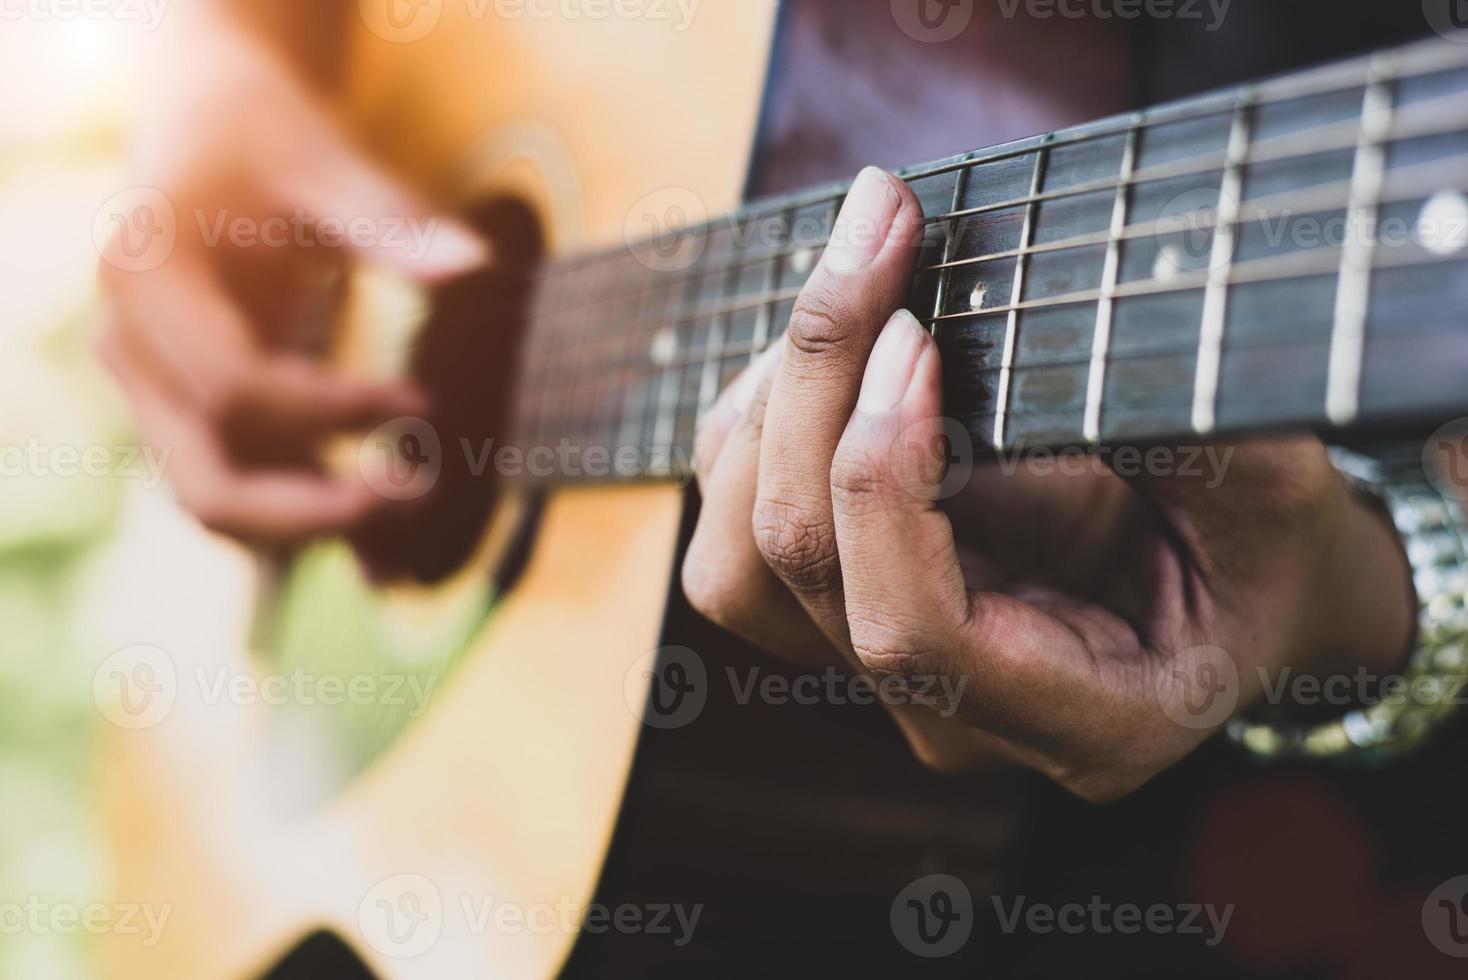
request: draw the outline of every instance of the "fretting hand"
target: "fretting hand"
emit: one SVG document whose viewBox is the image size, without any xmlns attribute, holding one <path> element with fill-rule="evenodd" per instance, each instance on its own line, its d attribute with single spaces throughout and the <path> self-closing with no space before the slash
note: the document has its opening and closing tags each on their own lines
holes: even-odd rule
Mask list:
<svg viewBox="0 0 1468 980">
<path fill-rule="evenodd" d="M 1388 522 L 1349 488 L 1316 438 L 1279 439 L 1227 446 L 1228 468 L 1222 482 L 1179 473 L 1124 479 L 1110 472 L 1005 474 L 996 466 L 980 467 L 962 492 L 938 505 L 943 411 L 938 346 L 910 313 L 894 313 L 912 280 L 922 209 L 905 183 L 869 169 L 855 183 L 819 268 L 799 298 L 785 341 L 733 385 L 702 426 L 697 453 L 703 508 L 682 576 L 691 604 L 714 621 L 773 653 L 805 662 L 832 662 L 922 689 L 961 691 L 956 704 L 907 703 L 890 707 L 918 755 L 935 768 L 958 771 L 997 757 L 1033 766 L 1089 800 L 1123 795 L 1182 758 L 1227 718 L 1185 724 L 1193 678 L 1233 673 L 1240 711 L 1261 693 L 1260 672 L 1364 664 L 1386 673 L 1405 655 L 1414 617 L 1405 558 Z"/>
</svg>

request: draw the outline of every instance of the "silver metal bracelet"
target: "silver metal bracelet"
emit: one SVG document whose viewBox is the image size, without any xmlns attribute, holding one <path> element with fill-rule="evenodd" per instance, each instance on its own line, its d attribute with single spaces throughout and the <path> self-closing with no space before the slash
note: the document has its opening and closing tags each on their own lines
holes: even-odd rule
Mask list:
<svg viewBox="0 0 1468 980">
<path fill-rule="evenodd" d="M 1256 757 L 1267 759 L 1336 759 L 1365 762 L 1392 760 L 1420 746 L 1468 699 L 1468 526 L 1460 502 L 1445 495 L 1428 480 L 1421 453 L 1398 448 L 1370 455 L 1332 449 L 1333 463 L 1359 491 L 1378 499 L 1390 515 L 1404 543 L 1413 574 L 1419 606 L 1417 643 L 1403 668 L 1374 699 L 1326 723 L 1297 725 L 1257 723 L 1238 716 L 1226 727 L 1229 738 Z"/>
</svg>

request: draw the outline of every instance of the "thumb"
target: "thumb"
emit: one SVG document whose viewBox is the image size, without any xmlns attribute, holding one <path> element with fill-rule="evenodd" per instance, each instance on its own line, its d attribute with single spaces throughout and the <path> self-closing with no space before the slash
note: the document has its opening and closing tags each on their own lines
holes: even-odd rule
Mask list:
<svg viewBox="0 0 1468 980">
<path fill-rule="evenodd" d="M 885 326 L 869 361 L 857 408 L 843 437 L 832 470 L 832 501 L 852 647 L 864 666 L 879 677 L 896 677 L 918 696 L 923 689 L 937 695 L 931 702 L 939 711 L 997 733 L 1054 747 L 1083 739 L 1087 707 L 1096 708 L 1095 673 L 1082 632 L 1038 606 L 1006 594 L 967 591 L 952 526 L 938 506 L 944 467 L 941 370 L 937 345 L 911 314 L 901 311 Z"/>
<path fill-rule="evenodd" d="M 329 119 L 323 117 L 313 129 L 315 140 L 311 152 L 299 154 L 310 163 L 277 176 L 278 192 L 287 206 L 303 208 L 317 223 L 319 234 L 341 235 L 343 246 L 366 261 L 397 272 L 416 282 L 431 284 L 463 275 L 486 264 L 491 256 L 488 244 L 466 224 L 451 216 L 439 213 L 403 182 L 366 157 Z"/>
</svg>

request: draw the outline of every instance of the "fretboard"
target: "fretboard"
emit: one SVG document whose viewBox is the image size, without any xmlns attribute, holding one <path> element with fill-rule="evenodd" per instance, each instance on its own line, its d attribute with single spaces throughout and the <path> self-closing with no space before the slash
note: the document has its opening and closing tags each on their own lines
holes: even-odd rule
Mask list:
<svg viewBox="0 0 1468 980">
<path fill-rule="evenodd" d="M 908 308 L 930 325 L 945 357 L 945 413 L 961 421 L 976 443 L 998 449 L 1151 443 L 1296 427 L 1336 433 L 1433 424 L 1468 412 L 1468 43 L 1468 37 L 1426 42 L 914 167 L 899 173 L 921 200 L 928 223 Z M 797 295 L 819 259 L 847 187 L 840 185 L 751 205 L 730 216 L 547 266 L 542 274 L 530 321 L 515 440 L 528 451 L 539 446 L 556 478 L 679 478 L 687 475 L 697 423 L 727 384 L 786 329 Z"/>
</svg>

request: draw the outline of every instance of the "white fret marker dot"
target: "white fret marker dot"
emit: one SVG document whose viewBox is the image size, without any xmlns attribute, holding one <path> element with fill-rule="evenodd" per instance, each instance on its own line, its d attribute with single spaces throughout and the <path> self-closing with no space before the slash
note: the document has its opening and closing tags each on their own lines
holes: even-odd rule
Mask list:
<svg viewBox="0 0 1468 980">
<path fill-rule="evenodd" d="M 1414 229 L 1414 238 L 1421 247 L 1436 255 L 1445 256 L 1461 251 L 1468 243 L 1468 199 L 1457 190 L 1441 190 L 1425 202 L 1418 216 Z"/>
<path fill-rule="evenodd" d="M 983 308 L 987 296 L 988 286 L 985 282 L 980 282 L 975 284 L 970 294 L 969 298 L 970 310 L 977 311 Z"/>
<path fill-rule="evenodd" d="M 804 248 L 793 253 L 790 258 L 790 268 L 796 275 L 803 275 L 811 271 L 815 265 L 816 250 L 812 248 Z"/>
<path fill-rule="evenodd" d="M 665 327 L 657 332 L 653 339 L 650 350 L 650 357 L 652 362 L 659 367 L 666 367 L 671 364 L 676 353 L 677 338 L 675 331 L 670 327 Z"/>
<path fill-rule="evenodd" d="M 1169 281 L 1177 277 L 1182 270 L 1184 262 L 1184 255 L 1178 246 L 1170 244 L 1160 249 L 1152 269 L 1152 274 L 1155 279 L 1162 281 Z"/>
</svg>

